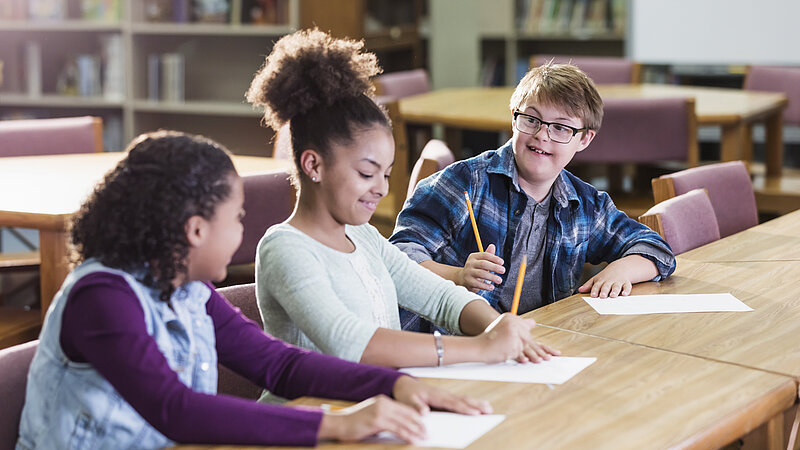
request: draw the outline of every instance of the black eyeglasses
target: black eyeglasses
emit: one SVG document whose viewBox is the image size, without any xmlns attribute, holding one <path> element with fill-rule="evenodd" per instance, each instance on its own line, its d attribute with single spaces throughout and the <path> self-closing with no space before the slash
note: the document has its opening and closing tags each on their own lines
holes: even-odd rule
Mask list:
<svg viewBox="0 0 800 450">
<path fill-rule="evenodd" d="M 575 128 L 564 124 L 547 122 L 535 116 L 523 113 L 519 111 L 513 111 L 514 125 L 517 130 L 523 133 L 533 135 L 539 132 L 542 126 L 546 126 L 548 137 L 555 142 L 564 144 L 569 143 L 576 134 L 587 131 L 589 128 Z"/>
</svg>

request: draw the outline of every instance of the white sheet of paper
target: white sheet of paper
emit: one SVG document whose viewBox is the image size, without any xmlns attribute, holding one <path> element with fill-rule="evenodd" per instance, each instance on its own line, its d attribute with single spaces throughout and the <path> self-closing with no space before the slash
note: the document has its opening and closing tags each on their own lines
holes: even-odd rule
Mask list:
<svg viewBox="0 0 800 450">
<path fill-rule="evenodd" d="M 505 415 L 486 415 L 470 416 L 459 414 L 443 412 L 431 412 L 423 418 L 428 438 L 417 445 L 427 447 L 458 448 L 465 448 L 496 426 L 505 419 Z M 390 432 L 382 432 L 361 442 L 374 443 L 388 443 L 407 444 Z"/>
<path fill-rule="evenodd" d="M 552 357 L 548 362 L 519 364 L 513 361 L 498 364 L 468 363 L 455 364 L 438 367 L 405 368 L 400 370 L 415 377 L 511 382 L 553 384 L 562 384 L 594 362 L 597 358 L 583 357 L 565 357 Z"/>
<path fill-rule="evenodd" d="M 742 312 L 754 310 L 729 293 L 720 293 L 716 294 L 681 294 L 639 295 L 603 299 L 588 297 L 582 298 L 601 315 L 627 315 L 669 313 L 712 312 Z"/>
</svg>

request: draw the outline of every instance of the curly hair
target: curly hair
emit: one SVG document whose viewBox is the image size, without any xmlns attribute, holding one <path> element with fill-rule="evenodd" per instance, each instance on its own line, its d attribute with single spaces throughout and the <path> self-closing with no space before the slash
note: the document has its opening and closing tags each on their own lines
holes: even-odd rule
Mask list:
<svg viewBox="0 0 800 450">
<path fill-rule="evenodd" d="M 158 290 L 161 301 L 168 301 L 174 289 L 172 282 L 177 276 L 186 274 L 186 262 L 189 246 L 184 227 L 189 218 L 196 215 L 209 219 L 213 217 L 217 205 L 228 198 L 231 192 L 229 177 L 236 172 L 227 150 L 219 144 L 209 139 L 173 131 L 160 131 L 141 135 L 133 140 L 126 150 L 128 154 L 97 186 L 71 221 L 70 230 L 73 263 L 77 264 L 93 257 L 105 265 L 132 273 L 144 284 Z"/>
<path fill-rule="evenodd" d="M 352 143 L 354 131 L 378 125 L 391 129 L 391 124 L 384 109 L 377 105 L 373 99 L 374 87 L 369 78 L 382 72 L 375 55 L 364 51 L 364 41 L 334 38 L 317 29 L 299 31 L 278 40 L 262 66 L 256 74 L 246 95 L 247 100 L 255 106 L 264 108 L 264 122 L 275 131 L 289 121 L 294 162 L 297 170 L 294 175 L 296 184 L 299 171 L 299 158 L 301 150 L 314 149 L 325 159 L 331 157 L 330 146 L 335 143 L 345 145 Z"/>
</svg>

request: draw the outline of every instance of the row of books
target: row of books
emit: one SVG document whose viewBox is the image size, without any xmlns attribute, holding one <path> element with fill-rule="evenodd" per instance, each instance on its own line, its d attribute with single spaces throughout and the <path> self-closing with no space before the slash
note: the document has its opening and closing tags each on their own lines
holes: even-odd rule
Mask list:
<svg viewBox="0 0 800 450">
<path fill-rule="evenodd" d="M 1 0 L 0 5 L 0 20 L 22 20 L 45 21 L 64 20 L 70 18 L 107 22 L 118 22 L 121 16 L 122 0 L 80 0 L 79 4 L 65 0 Z M 73 10 L 76 4 L 79 9 Z"/>
<path fill-rule="evenodd" d="M 523 33 L 534 34 L 564 34 L 583 35 L 602 34 L 606 33 L 623 34 L 625 30 L 627 17 L 627 0 L 517 0 L 517 30 Z"/>
<path fill-rule="evenodd" d="M 84 53 L 66 57 L 64 64 L 57 76 L 56 85 L 57 94 L 90 97 L 101 97 L 113 101 L 121 101 L 124 97 L 125 86 L 121 36 L 117 34 L 101 37 L 101 52 L 97 54 L 89 53 Z M 31 97 L 40 97 L 43 93 L 42 42 L 31 40 L 23 43 L 21 50 L 23 85 L 27 95 Z"/>
<path fill-rule="evenodd" d="M 147 61 L 147 91 L 148 101 L 184 102 L 185 98 L 185 60 L 183 55 L 179 53 L 165 53 L 163 54 L 149 54 Z"/>
<path fill-rule="evenodd" d="M 231 2 L 230 0 L 144 0 L 144 20 L 151 22 L 163 22 L 184 23 L 189 22 L 212 23 L 241 23 L 264 24 L 287 24 L 289 20 L 289 0 L 244 0 Z"/>
</svg>

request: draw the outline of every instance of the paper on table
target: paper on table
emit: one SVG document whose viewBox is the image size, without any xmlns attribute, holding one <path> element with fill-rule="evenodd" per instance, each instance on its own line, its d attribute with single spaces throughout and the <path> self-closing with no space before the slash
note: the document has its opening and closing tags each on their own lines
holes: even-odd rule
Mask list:
<svg viewBox="0 0 800 450">
<path fill-rule="evenodd" d="M 587 297 L 582 298 L 601 315 L 627 315 L 665 313 L 714 312 L 741 312 L 754 310 L 729 293 L 720 293 L 716 294 L 682 294 L 638 295 L 603 299 Z"/>
<path fill-rule="evenodd" d="M 544 361 L 540 363 L 529 363 L 521 364 L 511 361 L 497 364 L 469 363 L 454 364 L 438 367 L 405 368 L 401 371 L 417 377 L 492 381 L 551 384 L 562 384 L 594 362 L 597 358 L 579 357 L 553 357 L 548 361 Z"/>
<path fill-rule="evenodd" d="M 465 448 L 504 420 L 505 415 L 485 415 L 469 416 L 460 414 L 441 412 L 432 412 L 422 418 L 426 428 L 428 437 L 417 445 L 427 447 L 458 448 Z M 376 443 L 393 443 L 404 444 L 406 443 L 390 432 L 382 432 L 361 442 Z"/>
</svg>

